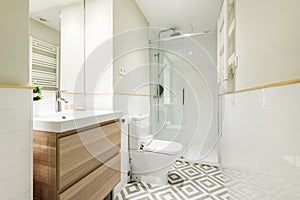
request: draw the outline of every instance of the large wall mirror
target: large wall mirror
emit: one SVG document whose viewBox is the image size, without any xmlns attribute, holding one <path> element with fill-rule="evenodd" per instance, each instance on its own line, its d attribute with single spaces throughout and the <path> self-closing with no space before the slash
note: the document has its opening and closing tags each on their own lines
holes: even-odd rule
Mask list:
<svg viewBox="0 0 300 200">
<path fill-rule="evenodd" d="M 31 77 L 32 83 L 43 86 L 43 89 L 50 90 L 56 90 L 60 89 L 67 90 L 71 92 L 84 92 L 84 74 L 78 72 L 83 67 L 84 59 L 84 0 L 30 0 L 30 26 L 31 48 L 31 60 L 32 64 Z"/>
<path fill-rule="evenodd" d="M 32 61 L 31 79 L 33 83 L 39 86 L 43 86 L 43 90 L 52 90 L 49 92 L 44 91 L 44 100 L 39 102 L 40 112 L 50 112 L 55 109 L 50 109 L 56 101 L 52 91 L 61 90 L 63 97 L 67 98 L 71 109 L 77 110 L 96 109 L 112 109 L 113 83 L 113 66 L 112 62 L 113 56 L 113 0 L 31 0 L 30 9 L 30 25 L 31 49 L 32 55 L 30 60 Z"/>
</svg>

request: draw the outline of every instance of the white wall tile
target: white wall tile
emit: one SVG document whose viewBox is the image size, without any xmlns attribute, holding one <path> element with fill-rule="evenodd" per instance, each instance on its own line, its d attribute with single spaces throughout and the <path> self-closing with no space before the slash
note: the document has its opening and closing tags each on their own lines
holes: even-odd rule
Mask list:
<svg viewBox="0 0 300 200">
<path fill-rule="evenodd" d="M 99 110 L 97 109 L 104 110 L 112 110 L 113 108 L 113 95 L 100 95 L 96 94 L 94 95 L 86 95 L 86 108 L 89 110 Z"/>
<path fill-rule="evenodd" d="M 86 108 L 86 96 L 83 94 L 62 94 L 62 97 L 68 100 L 68 105 L 73 104 L 74 108 L 74 109 L 85 108 Z M 65 104 L 64 102 L 63 105 Z M 54 102 L 55 104 L 55 101 Z"/>
<path fill-rule="evenodd" d="M 14 199 L 15 197 L 18 199 L 30 199 L 29 195 L 25 194 L 31 194 L 32 190 L 31 180 L 32 174 L 31 175 L 32 165 L 32 115 L 31 111 L 32 91 L 27 89 L 0 89 L 0 148 L 0 199 Z"/>
<path fill-rule="evenodd" d="M 114 95 L 113 102 L 114 111 L 115 110 L 120 110 L 124 112 L 122 114 L 131 116 L 139 114 L 149 114 L 150 104 L 150 97 L 148 96 L 139 96 L 121 95 Z"/>
<path fill-rule="evenodd" d="M 29 90 L 15 89 L 16 90 L 5 88 L 1 88 L 0 91 L 1 96 L 0 101 L 0 110 L 5 109 L 27 109 L 28 107 L 29 104 L 30 106 L 32 99 L 31 92 L 27 91 Z"/>
<path fill-rule="evenodd" d="M 221 161 L 223 166 L 236 169 L 242 169 L 256 171 L 265 171 L 277 173 L 293 173 L 295 169 L 300 168 L 287 160 L 287 156 L 297 156 L 300 152 L 300 136 L 299 132 L 300 128 L 299 119 L 300 107 L 299 103 L 300 97 L 300 84 L 294 84 L 279 87 L 275 87 L 266 89 L 229 95 L 224 96 L 225 113 L 224 118 L 223 134 L 221 142 Z"/>
<path fill-rule="evenodd" d="M 6 180 L 0 182 L 0 198 L 4 200 L 13 199 L 27 192 L 28 192 L 31 180 L 31 176 L 28 170 Z"/>
<path fill-rule="evenodd" d="M 28 150 L 31 144 L 31 134 L 29 130 L 30 129 L 24 129 L 20 130 L 11 132 L 7 132 L 2 134 L 0 134 L 0 159 L 5 156 L 19 152 L 26 150 Z"/>
<path fill-rule="evenodd" d="M 26 149 L 28 150 L 18 153 L 3 157 L 0 158 L 1 162 L 0 171 L 0 181 L 2 181 L 9 178 L 17 175 L 25 171 L 29 172 L 31 165 L 30 161 L 31 149 Z"/>
<path fill-rule="evenodd" d="M 31 114 L 30 108 L 28 105 L 28 109 L 16 110 L 1 110 L 0 121 L 0 135 L 7 132 L 12 131 L 24 130 L 25 129 L 30 130 L 31 128 L 31 122 L 30 124 Z"/>
<path fill-rule="evenodd" d="M 12 199 L 15 200 L 27 200 L 31 198 L 31 196 L 30 191 L 26 192 L 25 193 L 18 196 Z"/>
<path fill-rule="evenodd" d="M 54 93 L 52 93 L 44 92 L 43 95 L 44 98 L 38 101 L 34 101 L 33 104 L 33 113 L 37 115 L 45 113 L 51 113 L 55 112 L 55 104 L 56 98 Z"/>
</svg>

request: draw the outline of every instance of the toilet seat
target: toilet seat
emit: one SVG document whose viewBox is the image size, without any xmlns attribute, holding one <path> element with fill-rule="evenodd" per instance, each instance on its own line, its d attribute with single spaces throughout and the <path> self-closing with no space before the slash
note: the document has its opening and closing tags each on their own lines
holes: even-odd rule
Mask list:
<svg viewBox="0 0 300 200">
<path fill-rule="evenodd" d="M 182 145 L 180 143 L 168 141 L 163 140 L 159 140 L 153 139 L 148 145 L 144 146 L 143 150 L 145 151 L 158 153 L 170 155 L 174 155 L 179 153 L 182 149 Z"/>
</svg>

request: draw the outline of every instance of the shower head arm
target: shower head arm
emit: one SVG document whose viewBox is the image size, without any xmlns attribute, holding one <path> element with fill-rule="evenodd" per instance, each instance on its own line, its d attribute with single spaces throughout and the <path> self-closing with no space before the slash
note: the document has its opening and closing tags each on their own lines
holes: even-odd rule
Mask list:
<svg viewBox="0 0 300 200">
<path fill-rule="evenodd" d="M 160 39 L 161 33 L 169 31 L 171 31 L 175 32 L 176 28 L 174 27 L 166 29 L 160 31 L 158 34 L 158 39 Z"/>
<path fill-rule="evenodd" d="M 151 40 L 148 42 L 153 43 L 157 43 L 167 41 L 179 39 L 191 37 L 204 35 L 208 35 L 217 33 L 217 31 L 215 30 L 211 31 L 206 31 L 195 33 L 182 34 L 177 36 L 170 37 L 161 39 L 160 38 L 157 40 L 151 41 Z"/>
</svg>

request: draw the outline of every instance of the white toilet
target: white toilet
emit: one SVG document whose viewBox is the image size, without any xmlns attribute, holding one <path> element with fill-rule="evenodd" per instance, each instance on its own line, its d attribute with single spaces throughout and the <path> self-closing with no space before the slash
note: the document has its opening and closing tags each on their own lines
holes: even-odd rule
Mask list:
<svg viewBox="0 0 300 200">
<path fill-rule="evenodd" d="M 134 180 L 139 181 L 150 183 L 158 185 L 163 185 L 167 184 L 168 180 L 168 176 L 167 175 L 169 170 L 175 161 L 178 157 L 182 150 L 182 145 L 176 142 L 167 141 L 163 140 L 158 140 L 154 139 L 150 133 L 150 119 L 148 115 L 138 115 L 131 118 L 131 121 L 129 127 L 129 142 L 131 162 L 132 171 Z"/>
</svg>

